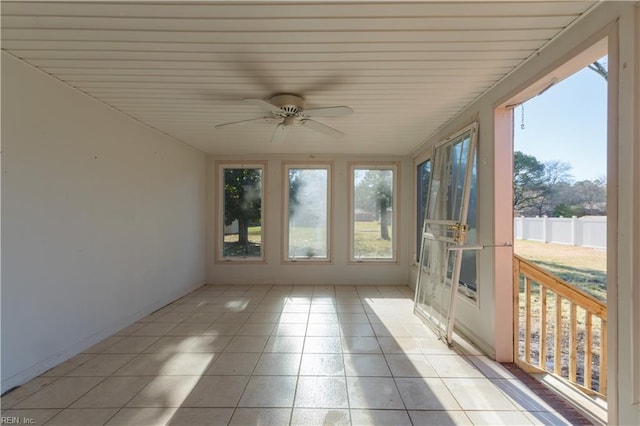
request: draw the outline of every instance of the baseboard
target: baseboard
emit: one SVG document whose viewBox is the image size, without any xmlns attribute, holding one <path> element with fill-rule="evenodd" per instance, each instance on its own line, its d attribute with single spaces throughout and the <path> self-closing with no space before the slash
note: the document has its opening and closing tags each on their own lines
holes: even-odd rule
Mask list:
<svg viewBox="0 0 640 426">
<path fill-rule="evenodd" d="M 464 325 L 456 323 L 454 327 L 455 333 L 459 335 L 466 340 L 471 343 L 475 346 L 482 352 L 486 355 L 495 360 L 495 350 L 492 346 L 485 342 L 474 333 L 466 327 Z"/>
<path fill-rule="evenodd" d="M 370 281 L 364 282 L 327 282 L 327 281 L 308 283 L 297 283 L 275 282 L 244 282 L 240 283 L 226 282 L 217 282 L 213 280 L 209 280 L 204 285 L 213 286 L 294 286 L 292 287 L 301 286 L 321 286 L 330 285 L 338 287 L 345 286 L 353 286 L 357 287 L 364 286 L 405 286 L 411 288 L 409 282 L 400 282 L 396 281 L 390 282 L 389 281 L 375 282 Z"/>
</svg>

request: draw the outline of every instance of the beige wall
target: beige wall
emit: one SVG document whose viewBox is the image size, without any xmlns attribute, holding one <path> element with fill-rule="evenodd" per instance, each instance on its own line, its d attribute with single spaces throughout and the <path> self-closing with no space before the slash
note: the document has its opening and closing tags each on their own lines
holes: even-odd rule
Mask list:
<svg viewBox="0 0 640 426">
<path fill-rule="evenodd" d="M 2 392 L 26 381 L 203 283 L 205 274 L 204 245 L 205 156 L 132 120 L 7 54 L 2 53 L 2 334 Z"/>
</svg>

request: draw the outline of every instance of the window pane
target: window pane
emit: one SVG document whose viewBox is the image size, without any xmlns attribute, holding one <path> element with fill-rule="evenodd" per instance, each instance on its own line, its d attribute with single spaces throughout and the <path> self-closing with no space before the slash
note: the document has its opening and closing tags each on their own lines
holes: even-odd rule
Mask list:
<svg viewBox="0 0 640 426">
<path fill-rule="evenodd" d="M 422 239 L 423 223 L 425 214 L 431 166 L 430 159 L 417 166 L 417 219 L 416 228 L 417 234 L 416 257 L 416 261 L 419 262 Z"/>
<path fill-rule="evenodd" d="M 468 162 L 467 160 L 471 142 L 471 135 L 467 134 L 460 142 L 453 144 L 452 149 L 450 165 L 451 180 L 451 184 L 449 188 L 449 194 L 447 198 L 447 211 L 448 217 L 459 218 L 461 214 L 461 209 L 463 202 L 463 195 L 464 181 Z"/>
<path fill-rule="evenodd" d="M 477 300 L 477 250 L 466 250 L 462 251 L 463 256 L 459 280 L 459 289 L 462 294 L 473 300 Z M 467 219 L 468 230 L 465 244 L 472 245 L 478 243 L 477 236 L 477 163 L 474 157 L 470 190 Z"/>
<path fill-rule="evenodd" d="M 353 175 L 353 204 L 354 208 L 353 215 L 353 259 L 357 260 L 376 259 L 394 259 L 393 228 L 393 211 L 394 203 L 393 199 L 394 177 L 394 169 L 377 169 L 355 168 Z"/>
<path fill-rule="evenodd" d="M 324 259 L 328 258 L 328 169 L 290 168 L 288 172 L 288 258 Z"/>
<path fill-rule="evenodd" d="M 232 258 L 253 258 L 262 256 L 262 168 L 223 168 L 223 174 L 224 194 L 223 257 Z"/>
</svg>

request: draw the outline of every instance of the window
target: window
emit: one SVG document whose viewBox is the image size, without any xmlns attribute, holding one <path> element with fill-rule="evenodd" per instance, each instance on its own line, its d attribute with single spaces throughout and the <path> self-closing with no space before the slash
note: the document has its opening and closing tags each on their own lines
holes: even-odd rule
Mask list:
<svg viewBox="0 0 640 426">
<path fill-rule="evenodd" d="M 285 230 L 286 234 L 285 255 L 286 259 L 293 261 L 306 260 L 329 260 L 329 220 L 330 166 L 285 166 L 287 179 L 286 186 L 286 205 Z"/>
<path fill-rule="evenodd" d="M 222 187 L 221 193 L 222 219 L 220 225 L 222 229 L 220 257 L 225 260 L 263 260 L 263 244 L 262 209 L 264 165 L 222 165 L 220 169 L 220 180 Z"/>
<path fill-rule="evenodd" d="M 395 261 L 395 212 L 396 208 L 395 185 L 396 165 L 382 165 L 380 166 L 352 166 L 352 203 L 351 244 L 352 248 L 351 261 Z"/>
<path fill-rule="evenodd" d="M 425 214 L 428 190 L 431 168 L 431 160 L 427 160 L 417 165 L 416 173 L 417 181 L 416 187 L 417 189 L 417 200 L 416 207 L 417 205 L 416 218 L 416 246 L 415 261 L 419 262 L 422 241 L 423 223 Z"/>
</svg>

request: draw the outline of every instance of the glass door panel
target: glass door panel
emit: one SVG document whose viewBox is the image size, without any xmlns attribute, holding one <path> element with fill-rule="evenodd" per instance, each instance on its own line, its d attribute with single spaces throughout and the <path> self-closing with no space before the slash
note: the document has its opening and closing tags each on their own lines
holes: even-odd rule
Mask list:
<svg viewBox="0 0 640 426">
<path fill-rule="evenodd" d="M 451 344 L 456 296 L 459 279 L 462 256 L 462 250 L 449 250 L 454 246 L 458 246 L 464 243 L 466 228 L 466 220 L 475 143 L 476 125 L 466 129 L 458 135 L 435 149 L 423 224 L 422 243 L 416 289 L 415 311 L 435 329 L 444 340 Z"/>
</svg>

